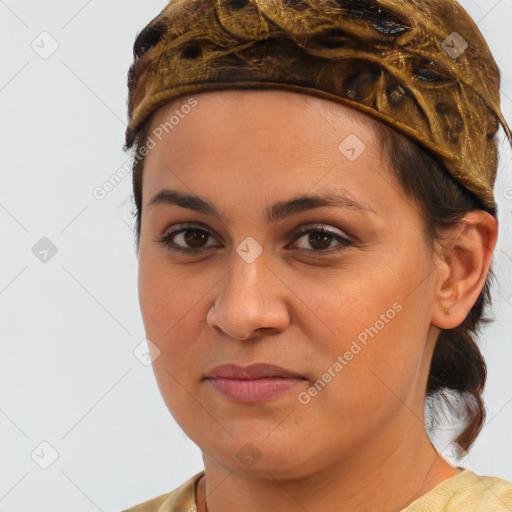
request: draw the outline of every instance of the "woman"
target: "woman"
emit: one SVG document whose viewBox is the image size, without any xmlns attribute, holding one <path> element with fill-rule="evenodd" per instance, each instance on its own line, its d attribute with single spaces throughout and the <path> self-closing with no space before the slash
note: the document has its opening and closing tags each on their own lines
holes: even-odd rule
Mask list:
<svg viewBox="0 0 512 512">
<path fill-rule="evenodd" d="M 494 136 L 501 122 L 509 139 L 512 135 L 499 109 L 499 71 L 476 25 L 456 2 L 444 0 L 416 1 L 184 0 L 171 2 L 137 37 L 129 80 L 130 98 L 126 148 L 135 145 L 134 188 L 141 310 L 158 385 L 172 416 L 202 451 L 205 469 L 173 491 L 129 509 L 133 512 L 210 511 L 451 511 L 512 510 L 512 483 L 449 464 L 431 444 L 424 420 L 434 423 L 445 391 L 457 392 L 463 404 L 452 412 L 465 421 L 455 446 L 468 451 L 482 427 L 485 416 L 482 394 L 487 370 L 474 338 L 488 300 L 490 267 L 497 236 L 496 205 L 493 194 L 497 155 Z M 425 398 L 434 402 L 425 416 Z"/>
</svg>

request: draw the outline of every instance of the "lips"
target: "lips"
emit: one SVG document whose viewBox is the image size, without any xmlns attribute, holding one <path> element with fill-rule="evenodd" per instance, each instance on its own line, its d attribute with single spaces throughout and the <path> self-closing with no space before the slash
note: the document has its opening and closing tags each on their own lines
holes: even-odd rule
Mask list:
<svg viewBox="0 0 512 512">
<path fill-rule="evenodd" d="M 240 366 L 233 364 L 224 364 L 216 367 L 207 373 L 206 378 L 215 378 L 248 379 L 277 378 L 294 378 L 305 379 L 302 376 L 279 366 L 265 363 L 256 363 L 245 367 Z"/>
<path fill-rule="evenodd" d="M 294 372 L 275 365 L 264 363 L 257 363 L 246 367 L 242 367 L 234 364 L 226 364 L 215 367 L 205 376 L 205 382 L 217 393 L 229 401 L 247 404 L 253 404 L 267 402 L 287 394 L 298 386 L 303 386 L 307 379 Z"/>
</svg>

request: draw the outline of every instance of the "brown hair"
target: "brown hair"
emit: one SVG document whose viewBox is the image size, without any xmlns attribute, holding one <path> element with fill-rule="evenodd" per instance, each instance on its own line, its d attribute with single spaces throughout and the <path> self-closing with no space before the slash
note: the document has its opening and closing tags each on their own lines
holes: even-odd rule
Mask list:
<svg viewBox="0 0 512 512">
<path fill-rule="evenodd" d="M 482 317 L 484 309 L 491 302 L 490 282 L 494 274 L 490 270 L 485 284 L 477 300 L 463 322 L 455 328 L 442 331 L 437 340 L 432 359 L 426 390 L 426 421 L 434 431 L 444 410 L 453 418 L 463 419 L 465 428 L 455 440 L 466 452 L 479 434 L 485 419 L 485 407 L 482 397 L 487 372 L 485 362 L 476 342 L 476 336 L 481 324 L 491 320 Z M 496 217 L 496 212 L 484 207 L 474 195 L 456 182 L 431 152 L 391 127 L 373 118 L 369 118 L 374 127 L 389 166 L 404 189 L 419 206 L 424 216 L 426 241 L 431 249 L 435 240 L 441 238 L 441 229 L 456 223 L 469 211 L 477 209 L 485 210 Z M 144 159 L 139 150 L 146 144 L 152 115 L 142 125 L 135 142 L 135 158 L 133 168 L 133 183 L 136 249 L 139 253 L 142 198 L 142 180 Z M 458 401 L 450 400 L 446 390 L 455 392 L 460 396 Z"/>
</svg>

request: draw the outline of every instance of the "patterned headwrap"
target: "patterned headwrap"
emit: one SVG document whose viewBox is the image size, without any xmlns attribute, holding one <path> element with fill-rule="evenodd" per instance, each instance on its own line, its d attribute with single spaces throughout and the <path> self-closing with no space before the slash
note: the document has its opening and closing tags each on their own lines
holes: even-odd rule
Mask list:
<svg viewBox="0 0 512 512">
<path fill-rule="evenodd" d="M 493 192 L 497 163 L 497 149 L 494 137 L 501 123 L 509 140 L 512 134 L 501 112 L 499 95 L 500 73 L 487 44 L 473 20 L 455 0 L 172 0 L 161 13 L 150 22 L 137 37 L 134 47 L 134 62 L 128 73 L 129 98 L 128 103 L 129 122 L 126 132 L 126 150 L 133 145 L 141 125 L 157 108 L 175 98 L 200 92 L 224 89 L 282 89 L 310 94 L 345 104 L 388 124 L 434 153 L 454 179 L 476 196 L 487 209 L 496 210 Z"/>
</svg>

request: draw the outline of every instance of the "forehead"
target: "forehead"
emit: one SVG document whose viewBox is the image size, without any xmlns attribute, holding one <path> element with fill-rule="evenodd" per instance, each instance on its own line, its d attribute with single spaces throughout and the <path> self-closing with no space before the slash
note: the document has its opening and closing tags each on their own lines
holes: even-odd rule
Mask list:
<svg viewBox="0 0 512 512">
<path fill-rule="evenodd" d="M 256 138 L 261 130 L 273 130 L 288 138 L 295 138 L 301 136 L 315 144 L 338 140 L 346 127 L 350 127 L 354 133 L 363 135 L 368 146 L 379 150 L 374 127 L 379 121 L 345 104 L 313 95 L 284 90 L 271 89 L 251 90 L 227 89 L 223 90 L 202 92 L 189 97 L 178 98 L 159 108 L 153 115 L 149 132 L 161 127 L 165 128 L 165 134 L 172 132 L 173 135 L 190 135 L 191 129 L 198 138 L 206 132 L 209 138 L 219 136 L 211 142 L 221 143 L 222 136 L 234 128 L 241 129 L 249 140 Z M 195 104 L 194 109 L 187 106 L 192 100 Z M 238 142 L 227 140 L 225 142 Z"/>
<path fill-rule="evenodd" d="M 373 167 L 384 172 L 380 145 L 374 127 L 376 121 L 362 113 L 339 103 L 311 95 L 279 90 L 223 90 L 200 93 L 193 96 L 196 103 L 194 108 L 180 109 L 190 98 L 185 97 L 164 105 L 154 115 L 147 134 L 156 142 L 145 158 L 143 182 L 145 198 L 171 183 L 193 187 L 214 187 L 216 183 L 240 187 L 299 186 L 301 182 L 309 188 L 319 181 L 336 180 L 342 176 L 338 172 L 359 174 L 359 180 L 364 179 L 363 169 Z M 173 116 L 174 123 L 168 123 Z M 367 180 L 373 179 L 368 173 Z"/>
</svg>

